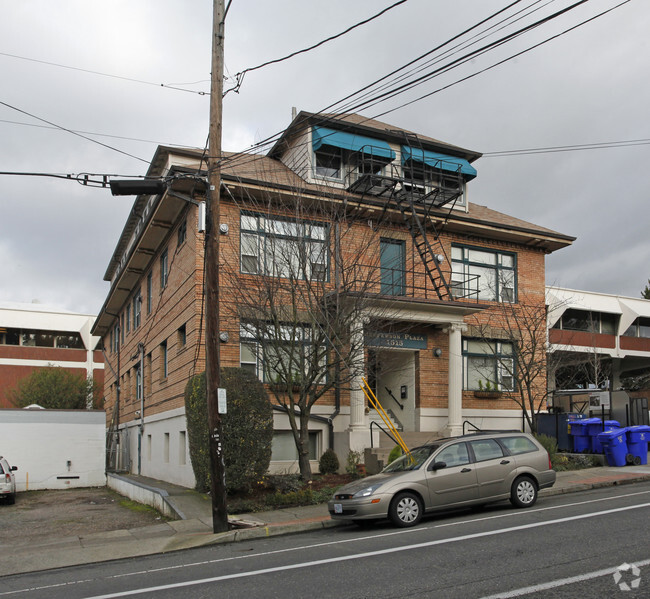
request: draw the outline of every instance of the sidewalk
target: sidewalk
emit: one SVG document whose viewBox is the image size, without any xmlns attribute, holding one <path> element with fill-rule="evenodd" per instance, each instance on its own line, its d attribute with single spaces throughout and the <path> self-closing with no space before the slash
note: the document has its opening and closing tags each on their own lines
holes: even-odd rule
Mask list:
<svg viewBox="0 0 650 599">
<path fill-rule="evenodd" d="M 10 552 L 0 552 L 0 576 L 168 552 L 219 543 L 228 543 L 257 538 L 315 530 L 348 524 L 331 520 L 324 504 L 233 516 L 230 520 L 235 529 L 215 535 L 212 531 L 211 503 L 202 495 L 188 489 L 145 477 L 111 475 L 110 487 L 127 485 L 133 490 L 132 497 L 147 494 L 165 507 L 159 511 L 173 510 L 180 519 L 147 527 L 55 539 L 36 545 L 12 547 Z M 650 481 L 650 466 L 629 466 L 624 468 L 602 467 L 558 473 L 555 487 L 540 491 L 540 497 L 576 492 L 602 487 Z"/>
</svg>

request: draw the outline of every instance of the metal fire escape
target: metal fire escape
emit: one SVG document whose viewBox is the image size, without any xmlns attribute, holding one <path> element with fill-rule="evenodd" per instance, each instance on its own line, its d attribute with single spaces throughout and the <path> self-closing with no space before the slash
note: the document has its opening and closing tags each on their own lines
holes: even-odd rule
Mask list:
<svg viewBox="0 0 650 599">
<path fill-rule="evenodd" d="M 359 155 L 359 161 L 348 175 L 348 191 L 385 199 L 384 212 L 393 205 L 399 210 L 423 265 L 427 276 L 439 300 L 452 300 L 453 296 L 450 286 L 441 267 L 446 255 L 440 238 L 439 231 L 431 215 L 431 211 L 449 205 L 451 209 L 458 198 L 462 196 L 464 188 L 464 181 L 459 163 L 457 170 L 450 170 L 450 163 L 446 161 L 446 168 L 436 168 L 424 161 L 425 152 L 419 139 L 415 134 L 399 131 L 404 136 L 403 147 L 410 148 L 410 155 L 417 158 L 403 165 L 401 174 L 395 165 L 373 159 L 372 153 Z"/>
</svg>

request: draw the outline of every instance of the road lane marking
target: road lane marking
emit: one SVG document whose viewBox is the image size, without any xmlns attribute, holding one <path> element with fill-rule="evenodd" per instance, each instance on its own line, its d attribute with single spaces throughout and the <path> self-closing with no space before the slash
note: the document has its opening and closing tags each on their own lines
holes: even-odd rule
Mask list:
<svg viewBox="0 0 650 599">
<path fill-rule="evenodd" d="M 281 572 L 290 570 L 301 569 L 351 560 L 368 558 L 395 553 L 431 547 L 456 542 L 499 535 L 590 518 L 637 509 L 650 507 L 650 502 L 638 505 L 611 509 L 593 513 L 561 518 L 544 522 L 539 522 L 490 531 L 476 533 L 404 546 L 306 562 L 231 574 L 201 579 L 131 590 L 88 597 L 85 599 L 111 599 L 193 586 Z"/>
<path fill-rule="evenodd" d="M 596 578 L 614 574 L 619 570 L 620 566 L 609 568 L 579 575 L 547 582 L 506 592 L 483 597 L 482 599 L 510 599 L 571 584 L 582 582 Z M 646 560 L 639 562 L 635 562 L 633 565 L 639 568 L 650 564 L 650 560 Z"/>
<path fill-rule="evenodd" d="M 614 499 L 618 499 L 647 494 L 650 493 L 650 491 L 644 491 L 642 492 L 630 493 L 626 494 L 572 503 L 533 509 L 518 510 L 514 512 L 511 511 L 507 513 L 482 517 L 436 525 L 432 527 L 427 527 L 430 529 L 447 527 L 502 518 L 513 516 L 542 512 L 569 507 L 580 506 L 605 501 L 610 501 Z"/>
<path fill-rule="evenodd" d="M 117 574 L 101 578 L 66 582 L 57 584 L 52 584 L 0 592 L 0 597 L 15 594 L 84 583 L 100 580 L 109 580 L 149 574 L 153 572 L 161 572 L 239 560 L 320 548 L 329 546 L 421 532 L 446 527 L 468 524 L 495 519 L 541 512 L 568 507 L 581 506 L 598 502 L 608 501 L 642 495 L 650 493 L 650 491 L 644 491 L 558 505 L 549 507 L 512 511 L 506 513 L 437 525 L 420 527 L 363 536 L 350 539 L 342 539 L 334 541 L 299 546 L 237 556 L 206 560 L 151 569 Z"/>
</svg>

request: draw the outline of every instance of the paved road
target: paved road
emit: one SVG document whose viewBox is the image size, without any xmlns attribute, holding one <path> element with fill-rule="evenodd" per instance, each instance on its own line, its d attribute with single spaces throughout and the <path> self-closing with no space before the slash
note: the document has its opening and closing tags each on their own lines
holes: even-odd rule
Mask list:
<svg viewBox="0 0 650 599">
<path fill-rule="evenodd" d="M 531 596 L 536 598 L 613 597 L 650 597 L 650 544 L 647 533 L 650 514 L 650 482 L 629 486 L 600 489 L 575 495 L 544 498 L 530 510 L 515 510 L 505 503 L 476 512 L 464 511 L 427 518 L 416 529 L 398 530 L 384 524 L 365 530 L 352 526 L 287 537 L 264 539 L 155 556 L 25 575 L 0 578 L 0 599 L 42 598 L 139 597 L 173 598 L 226 596 L 230 598 L 356 598 L 466 598 Z M 640 564 L 640 573 L 621 572 L 618 582 L 633 589 L 623 592 L 613 579 L 617 569 L 623 562 Z M 639 588 L 632 588 L 639 576 Z"/>
</svg>

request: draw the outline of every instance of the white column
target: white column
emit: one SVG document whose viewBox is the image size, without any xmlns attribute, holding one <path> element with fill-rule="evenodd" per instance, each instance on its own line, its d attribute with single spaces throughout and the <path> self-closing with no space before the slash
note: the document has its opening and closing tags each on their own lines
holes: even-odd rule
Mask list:
<svg viewBox="0 0 650 599">
<path fill-rule="evenodd" d="M 458 436 L 462 434 L 462 391 L 463 387 L 462 374 L 462 333 L 467 327 L 462 323 L 451 323 L 447 330 L 449 333 L 449 359 L 448 382 L 448 424 L 445 432 L 450 436 Z"/>
<path fill-rule="evenodd" d="M 354 374 L 350 382 L 350 430 L 364 430 L 366 427 L 365 404 L 364 400 L 365 396 L 361 388 L 364 366 L 364 318 L 360 316 L 355 322 L 351 334 L 351 345 L 352 349 L 355 353 L 351 361 L 353 365 Z"/>
</svg>

